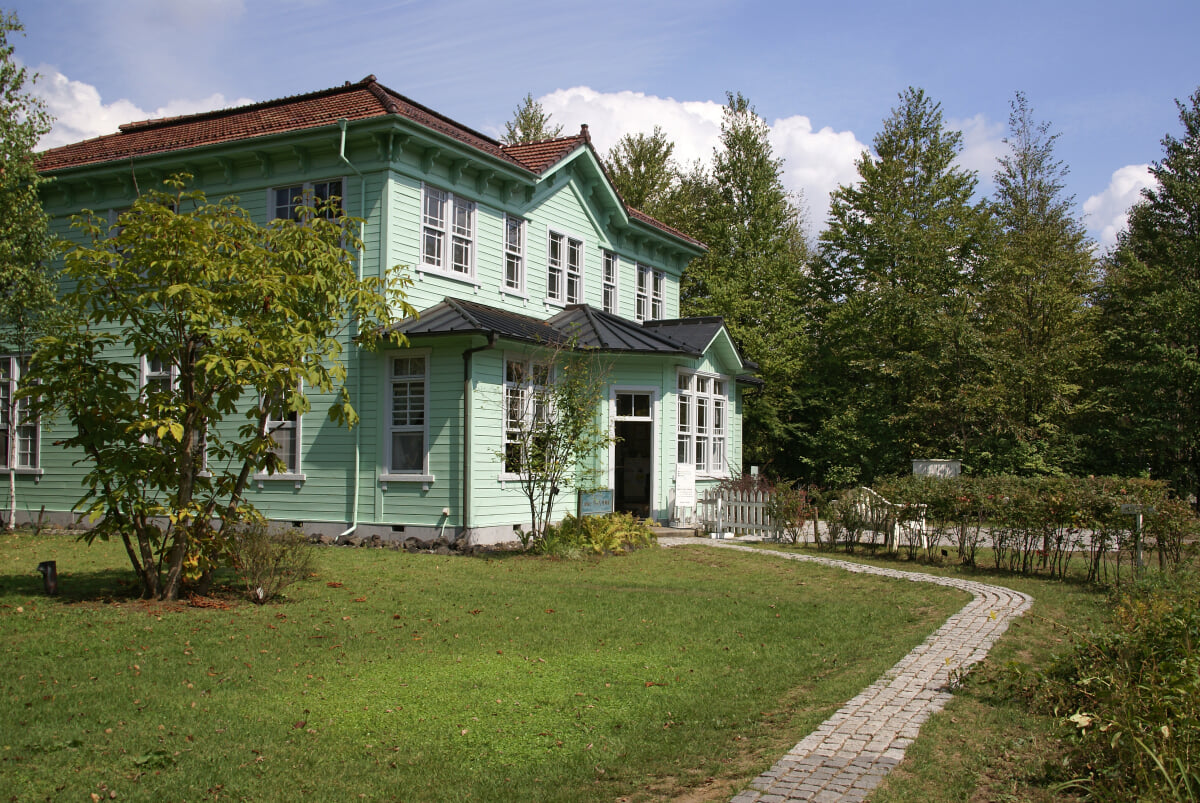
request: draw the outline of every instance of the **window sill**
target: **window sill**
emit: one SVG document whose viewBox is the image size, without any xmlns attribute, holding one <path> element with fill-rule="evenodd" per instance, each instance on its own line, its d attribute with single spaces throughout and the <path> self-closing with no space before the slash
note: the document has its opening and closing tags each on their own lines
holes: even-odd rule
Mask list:
<svg viewBox="0 0 1200 803">
<path fill-rule="evenodd" d="M 501 287 L 498 293 L 502 296 L 506 296 L 524 301 L 528 301 L 528 295 L 525 290 L 508 287 Z"/>
<path fill-rule="evenodd" d="M 386 492 L 388 488 L 389 483 L 422 483 L 422 491 L 427 491 L 436 480 L 435 476 L 431 474 L 380 474 L 379 479 L 380 489 Z"/>
<path fill-rule="evenodd" d="M 306 480 L 306 475 L 302 473 L 297 474 L 293 473 L 278 473 L 274 474 L 257 474 L 252 478 L 256 481 L 258 489 L 262 490 L 264 487 L 264 483 L 269 482 L 281 481 L 285 482 L 289 481 L 293 482 L 296 490 L 300 490 Z"/>
<path fill-rule="evenodd" d="M 0 469 L 0 472 L 7 473 L 11 473 L 20 476 L 33 476 L 35 483 L 40 482 L 41 477 L 45 474 L 44 470 L 40 468 L 34 468 L 19 467 L 15 468 L 8 468 Z"/>
<path fill-rule="evenodd" d="M 448 271 L 431 265 L 423 264 L 413 268 L 416 273 L 439 277 L 469 285 L 477 289 L 481 286 L 474 275 L 463 274 L 452 271 Z"/>
</svg>

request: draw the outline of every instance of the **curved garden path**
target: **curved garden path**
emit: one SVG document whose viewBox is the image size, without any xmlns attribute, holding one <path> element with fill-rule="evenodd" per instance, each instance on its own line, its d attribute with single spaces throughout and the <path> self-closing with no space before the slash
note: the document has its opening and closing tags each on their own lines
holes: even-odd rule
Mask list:
<svg viewBox="0 0 1200 803">
<path fill-rule="evenodd" d="M 785 559 L 814 562 L 849 571 L 954 587 L 972 594 L 973 599 L 867 689 L 853 698 L 786 754 L 772 768 L 752 781 L 749 789 L 734 797 L 732 803 L 782 803 L 786 801 L 814 801 L 818 803 L 851 803 L 863 800 L 902 759 L 906 748 L 916 739 L 920 726 L 951 699 L 952 676 L 984 658 L 1011 620 L 1023 614 L 1032 604 L 1031 596 L 1005 588 L 962 579 L 877 567 L 797 553 L 774 552 L 721 541 L 682 537 L 659 538 L 659 544 L 670 547 L 697 544 L 738 550 Z"/>
</svg>

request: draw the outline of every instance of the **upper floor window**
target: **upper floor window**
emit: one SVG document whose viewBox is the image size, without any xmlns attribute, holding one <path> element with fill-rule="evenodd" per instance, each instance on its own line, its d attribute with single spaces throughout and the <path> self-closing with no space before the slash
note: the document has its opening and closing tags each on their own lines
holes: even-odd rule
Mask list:
<svg viewBox="0 0 1200 803">
<path fill-rule="evenodd" d="M 677 463 L 694 463 L 697 473 L 712 475 L 724 474 L 726 469 L 727 412 L 726 379 L 685 372 L 678 374 L 677 391 Z"/>
<path fill-rule="evenodd" d="M 299 210 L 306 205 L 321 208 L 321 213 L 324 217 L 331 218 L 342 211 L 343 207 L 341 201 L 344 197 L 342 178 L 325 181 L 306 183 L 274 188 L 269 193 L 272 210 L 271 219 L 298 220 L 301 216 Z M 333 199 L 334 207 L 328 206 Z"/>
<path fill-rule="evenodd" d="M 427 186 L 423 186 L 421 256 L 423 265 L 429 268 L 466 277 L 474 277 L 475 219 L 475 204 L 446 191 Z"/>
<path fill-rule="evenodd" d="M 614 252 L 604 251 L 603 256 L 603 311 L 610 313 L 617 314 L 617 308 L 618 298 L 617 294 L 618 258 Z"/>
<path fill-rule="evenodd" d="M 663 313 L 663 287 L 665 278 L 662 271 L 654 270 L 650 266 L 639 263 L 637 273 L 636 321 L 661 320 Z"/>
<path fill-rule="evenodd" d="M 30 398 L 17 399 L 16 395 L 22 371 L 26 366 L 26 361 L 16 356 L 0 356 L 0 469 L 35 470 L 39 468 L 39 424 L 30 414 Z"/>
<path fill-rule="evenodd" d="M 549 236 L 547 266 L 547 297 L 554 301 L 567 304 L 579 304 L 582 296 L 582 280 L 583 246 L 582 241 L 557 232 L 550 232 Z"/>
<path fill-rule="evenodd" d="M 505 240 L 504 244 L 505 264 L 505 289 L 516 292 L 523 292 L 525 288 L 525 221 L 511 216 L 505 215 Z"/>
<path fill-rule="evenodd" d="M 390 411 L 386 420 L 385 463 L 388 474 L 420 474 L 424 472 L 426 458 L 427 356 L 405 356 L 391 357 L 390 364 L 388 394 L 390 402 Z"/>
</svg>

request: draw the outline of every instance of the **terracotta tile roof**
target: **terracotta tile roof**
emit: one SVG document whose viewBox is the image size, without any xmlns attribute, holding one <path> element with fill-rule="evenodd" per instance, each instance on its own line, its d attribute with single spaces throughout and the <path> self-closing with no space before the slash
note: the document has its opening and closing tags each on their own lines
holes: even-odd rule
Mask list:
<svg viewBox="0 0 1200 803">
<path fill-rule="evenodd" d="M 116 133 L 48 150 L 38 154 L 37 170 L 47 172 L 106 163 L 333 125 L 340 119 L 359 120 L 396 114 L 473 148 L 538 175 L 582 146 L 592 147 L 586 124 L 577 135 L 521 145 L 505 145 L 380 85 L 372 74 L 358 82 L 311 93 L 287 97 L 234 108 L 189 115 L 132 122 L 121 125 Z M 626 205 L 631 217 L 692 244 L 703 247 L 700 242 Z"/>
<path fill-rule="evenodd" d="M 406 98 L 378 83 L 372 75 L 359 82 L 308 94 L 288 97 L 235 108 L 190 115 L 128 123 L 121 126 L 119 132 L 48 150 L 39 155 L 38 169 L 44 172 L 107 162 L 331 125 L 341 118 L 356 120 L 396 114 L 523 168 L 519 161 L 505 154 L 500 143 Z"/>
<path fill-rule="evenodd" d="M 535 173 L 539 174 L 571 153 L 581 145 L 590 143 L 590 136 L 585 124 L 578 135 L 522 144 L 506 145 L 502 147 L 506 154 Z"/>
</svg>

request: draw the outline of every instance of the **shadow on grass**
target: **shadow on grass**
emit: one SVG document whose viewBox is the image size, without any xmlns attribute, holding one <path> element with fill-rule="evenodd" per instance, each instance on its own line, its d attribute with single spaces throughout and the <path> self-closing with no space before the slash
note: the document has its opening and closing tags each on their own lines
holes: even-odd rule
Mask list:
<svg viewBox="0 0 1200 803">
<path fill-rule="evenodd" d="M 126 601 L 140 598 L 141 587 L 131 570 L 111 569 L 80 571 L 60 570 L 58 574 L 58 593 L 52 597 L 45 595 L 43 577 L 32 564 L 29 573 L 0 574 L 0 596 L 33 597 L 43 597 L 47 599 L 57 599 L 65 603 L 112 601 Z"/>
</svg>

